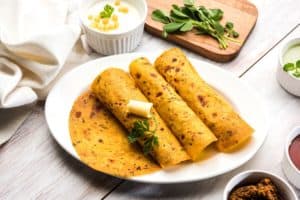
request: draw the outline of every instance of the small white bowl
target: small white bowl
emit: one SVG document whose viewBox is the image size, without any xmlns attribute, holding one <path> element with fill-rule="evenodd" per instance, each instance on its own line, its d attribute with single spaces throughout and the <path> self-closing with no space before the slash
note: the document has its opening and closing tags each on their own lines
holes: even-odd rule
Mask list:
<svg viewBox="0 0 300 200">
<path fill-rule="evenodd" d="M 283 45 L 280 51 L 279 56 L 279 66 L 277 70 L 277 79 L 281 86 L 288 92 L 294 95 L 299 96 L 300 96 L 300 79 L 298 79 L 288 73 L 283 70 L 283 67 L 285 63 L 283 63 L 283 57 L 287 50 L 292 46 L 298 44 L 300 44 L 300 38 L 295 38 L 291 40 L 290 40 Z"/>
<path fill-rule="evenodd" d="M 228 182 L 224 190 L 223 196 L 223 200 L 228 200 L 230 195 L 230 194 L 234 188 L 240 185 L 244 185 L 256 183 L 260 181 L 261 179 L 266 178 L 270 178 L 272 181 L 276 186 L 277 187 L 281 197 L 285 200 L 298 200 L 298 198 L 295 192 L 291 186 L 283 179 L 276 175 L 265 171 L 257 170 L 249 170 L 251 171 L 246 171 L 236 175 Z"/>
<path fill-rule="evenodd" d="M 141 16 L 138 23 L 134 27 L 123 32 L 117 33 L 113 33 L 96 31 L 87 24 L 85 19 L 87 16 L 87 10 L 93 5 L 102 0 L 84 0 L 80 7 L 80 18 L 87 41 L 88 45 L 97 52 L 104 55 L 109 55 L 125 53 L 133 51 L 137 47 L 141 41 L 144 30 L 144 24 L 146 19 L 147 13 L 147 5 L 146 0 L 122 0 L 127 2 L 136 7 L 138 11 Z"/>
<path fill-rule="evenodd" d="M 284 155 L 282 163 L 282 168 L 284 172 L 284 173 L 288 179 L 296 188 L 300 189 L 300 172 L 296 167 L 290 158 L 289 153 L 289 148 L 292 142 L 296 137 L 300 135 L 300 126 L 298 126 L 293 129 L 288 136 L 286 141 L 285 144 Z"/>
</svg>

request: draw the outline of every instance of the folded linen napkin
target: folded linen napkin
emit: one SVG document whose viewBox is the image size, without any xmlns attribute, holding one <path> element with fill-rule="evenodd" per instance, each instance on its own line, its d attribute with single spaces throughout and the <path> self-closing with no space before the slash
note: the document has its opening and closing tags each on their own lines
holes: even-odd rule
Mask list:
<svg viewBox="0 0 300 200">
<path fill-rule="evenodd" d="M 30 111 L 28 106 L 23 107 L 37 100 L 45 98 L 54 81 L 62 70 L 63 65 L 66 72 L 67 67 L 64 66 L 67 58 L 80 35 L 81 30 L 79 24 L 75 21 L 70 20 L 70 6 L 72 7 L 72 0 L 0 0 L 0 99 L 0 145 L 6 142 L 14 133 Z"/>
<path fill-rule="evenodd" d="M 70 24 L 67 20 L 70 1 L 53 0 L 0 0 L 0 94 L 0 108 L 11 108 L 20 106 L 31 103 L 37 100 L 45 98 L 43 90 L 57 75 L 61 69 L 80 34 L 80 26 L 77 24 Z"/>
</svg>

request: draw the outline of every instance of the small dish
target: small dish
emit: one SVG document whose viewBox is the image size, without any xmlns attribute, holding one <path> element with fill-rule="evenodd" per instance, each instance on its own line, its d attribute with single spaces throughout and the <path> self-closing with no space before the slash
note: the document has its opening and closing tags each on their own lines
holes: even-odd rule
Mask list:
<svg viewBox="0 0 300 200">
<path fill-rule="evenodd" d="M 289 150 L 291 144 L 296 137 L 300 135 L 300 126 L 296 127 L 295 127 L 288 136 L 288 137 L 285 143 L 284 155 L 282 163 L 282 167 L 285 174 L 288 179 L 296 188 L 300 189 L 300 169 L 299 171 L 293 162 L 290 157 Z"/>
<path fill-rule="evenodd" d="M 223 200 L 228 200 L 229 196 L 233 189 L 239 186 L 256 183 L 260 181 L 260 180 L 264 178 L 268 178 L 272 180 L 272 181 L 278 189 L 279 193 L 282 198 L 282 199 L 289 200 L 298 200 L 298 198 L 295 192 L 291 186 L 283 179 L 276 175 L 269 172 L 258 170 L 250 170 L 238 174 L 231 179 L 227 184 L 224 190 L 223 196 Z"/>
<path fill-rule="evenodd" d="M 87 21 L 89 9 L 101 0 L 87 0 L 89 1 L 84 1 L 80 7 L 80 20 L 83 27 L 83 30 L 86 35 L 87 42 L 89 46 L 97 52 L 104 55 L 110 55 L 130 52 L 134 50 L 138 46 L 141 41 L 144 30 L 144 24 L 146 19 L 147 13 L 147 5 L 146 0 L 121 0 L 135 7 L 137 11 L 140 16 L 137 23 L 125 30 L 116 32 L 104 32 L 98 31 L 90 27 Z M 108 0 L 107 3 L 112 3 L 114 1 Z"/>
<path fill-rule="evenodd" d="M 279 58 L 279 66 L 277 70 L 277 79 L 281 86 L 288 92 L 294 95 L 299 96 L 300 96 L 300 79 L 297 78 L 291 75 L 283 70 L 284 63 L 284 59 L 283 58 L 286 52 L 292 47 L 296 45 L 300 45 L 300 38 L 295 38 L 291 40 L 290 40 L 283 45 L 281 51 L 280 49 Z M 299 54 L 299 58 L 300 60 L 300 56 Z"/>
</svg>

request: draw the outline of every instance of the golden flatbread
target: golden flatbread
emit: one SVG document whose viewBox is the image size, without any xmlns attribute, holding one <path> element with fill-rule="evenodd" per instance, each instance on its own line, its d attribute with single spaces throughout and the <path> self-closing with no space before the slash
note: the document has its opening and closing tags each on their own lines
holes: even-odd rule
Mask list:
<svg viewBox="0 0 300 200">
<path fill-rule="evenodd" d="M 115 119 L 111 113 L 107 111 L 104 107 L 89 90 L 77 98 L 70 113 L 69 124 L 70 133 L 73 145 L 81 160 L 86 164 L 95 170 L 116 176 L 123 177 L 136 176 L 150 173 L 160 169 L 160 168 L 150 157 L 146 157 L 137 146 L 130 144 L 127 139 L 127 135 L 126 131 L 119 122 Z"/>
<path fill-rule="evenodd" d="M 127 72 L 116 68 L 109 68 L 102 72 L 94 81 L 91 87 L 97 97 L 114 115 L 126 128 L 130 133 L 136 121 L 146 119 L 135 115 L 128 115 L 128 109 L 127 105 L 130 100 L 135 100 L 148 102 L 147 98 L 142 93 L 137 87 L 134 81 Z M 149 124 L 150 130 L 156 129 L 155 135 L 158 139 L 158 145 L 155 145 L 151 153 L 152 157 L 159 163 L 161 167 L 166 167 L 175 165 L 190 159 L 188 155 L 175 137 L 171 132 L 154 108 L 152 108 L 151 111 L 152 118 L 154 118 L 156 122 L 150 121 Z M 145 138 L 142 137 L 138 139 L 138 142 L 143 148 L 146 144 L 147 137 L 151 137 L 151 135 L 145 135 Z"/>
<path fill-rule="evenodd" d="M 199 160 L 200 157 L 203 151 L 207 146 L 216 141 L 216 137 L 214 135 L 201 120 L 176 92 L 155 69 L 148 59 L 144 58 L 138 58 L 130 63 L 130 73 L 143 93 L 154 105 L 157 111 L 173 133 L 181 143 L 187 152 L 191 157 L 193 161 Z"/>
<path fill-rule="evenodd" d="M 236 150 L 248 140 L 254 132 L 253 128 L 236 113 L 232 106 L 214 89 L 207 84 L 199 75 L 193 66 L 182 51 L 177 48 L 173 48 L 166 51 L 156 59 L 155 64 L 156 68 L 169 84 L 173 86 L 178 93 L 183 99 L 193 110 L 204 123 L 208 126 L 218 139 L 216 145 L 220 151 L 226 152 Z"/>
</svg>

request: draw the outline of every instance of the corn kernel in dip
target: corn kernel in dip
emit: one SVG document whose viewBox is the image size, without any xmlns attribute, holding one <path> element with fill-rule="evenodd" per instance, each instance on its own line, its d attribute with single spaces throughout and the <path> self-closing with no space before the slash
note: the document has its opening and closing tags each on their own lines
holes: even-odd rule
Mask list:
<svg viewBox="0 0 300 200">
<path fill-rule="evenodd" d="M 103 24 L 108 24 L 110 20 L 109 18 L 103 18 L 102 21 Z"/>
<path fill-rule="evenodd" d="M 114 4 L 115 6 L 119 6 L 121 2 L 121 0 L 115 0 Z"/>
<path fill-rule="evenodd" d="M 119 12 L 125 13 L 128 13 L 128 7 L 124 6 L 120 6 L 122 7 L 119 7 L 118 11 L 119 9 Z"/>
<path fill-rule="evenodd" d="M 117 20 L 118 22 L 118 16 L 117 15 L 113 15 L 112 18 L 112 20 L 116 22 Z"/>
<path fill-rule="evenodd" d="M 113 33 L 120 33 L 125 32 L 135 27 L 140 21 L 141 15 L 138 11 L 136 7 L 127 0 L 100 0 L 95 3 L 87 10 L 86 16 L 86 24 L 93 29 L 100 32 Z M 105 10 L 105 13 L 100 14 Z"/>
<path fill-rule="evenodd" d="M 114 27 L 116 30 L 119 26 L 119 23 L 117 21 L 114 25 Z"/>
</svg>

